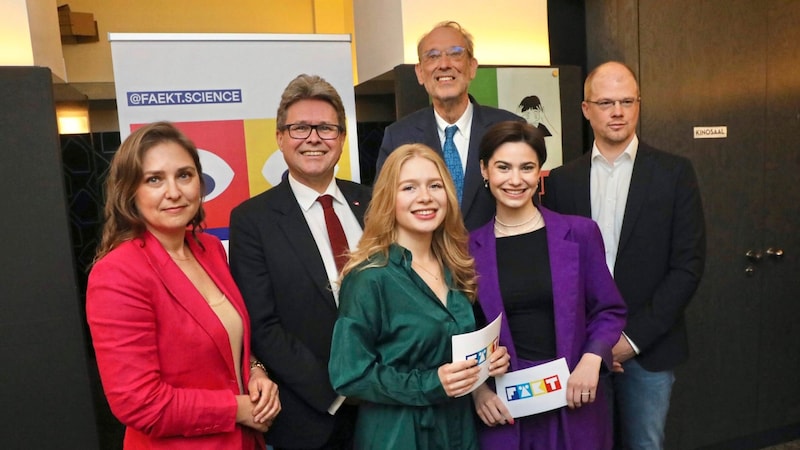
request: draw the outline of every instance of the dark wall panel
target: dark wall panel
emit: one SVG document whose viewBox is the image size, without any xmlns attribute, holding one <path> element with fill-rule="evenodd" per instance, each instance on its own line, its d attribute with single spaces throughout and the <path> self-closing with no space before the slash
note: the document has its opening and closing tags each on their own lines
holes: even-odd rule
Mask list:
<svg viewBox="0 0 800 450">
<path fill-rule="evenodd" d="M 639 11 L 641 56 L 639 69 L 642 95 L 641 136 L 648 142 L 692 159 L 697 171 L 706 214 L 708 259 L 703 281 L 688 311 L 691 359 L 679 368 L 668 429 L 668 441 L 672 448 L 693 448 L 758 432 L 757 389 L 740 389 L 742 380 L 759 378 L 758 364 L 760 324 L 757 320 L 761 284 L 759 279 L 745 276 L 745 253 L 748 248 L 756 249 L 762 224 L 765 109 L 765 15 L 748 0 L 715 0 L 700 2 L 678 0 L 674 2 L 644 3 Z M 728 126 L 728 139 L 693 139 L 693 126 Z M 667 29 L 678 25 L 682 31 L 664 39 Z"/>
<path fill-rule="evenodd" d="M 800 168 L 800 77 L 796 74 L 800 56 L 800 2 L 788 0 L 764 2 L 749 0 L 675 0 L 668 2 L 641 0 L 586 0 L 587 58 L 589 69 L 612 58 L 626 62 L 639 75 L 642 99 L 639 137 L 645 142 L 692 159 L 697 172 L 706 216 L 708 247 L 706 273 L 687 314 L 692 358 L 676 370 L 677 377 L 667 428 L 667 449 L 721 448 L 760 448 L 800 436 L 800 388 L 796 381 L 800 366 L 800 328 L 793 323 L 800 314 L 800 256 L 800 191 L 796 187 L 796 174 Z M 728 126 L 726 139 L 693 139 L 693 126 Z M 767 255 L 769 248 L 785 250 L 782 258 Z M 746 258 L 749 249 L 761 258 Z"/>
<path fill-rule="evenodd" d="M 40 447 L 79 449 L 98 449 L 94 412 L 88 378 L 86 355 L 68 225 L 64 187 L 50 71 L 43 68 L 0 67 L 0 190 L 3 194 L 0 228 L 4 251 L 0 252 L 0 294 L 2 301 L 0 312 L 0 359 L 3 373 L 0 401 L 3 407 L 0 423 L 0 447 L 7 449 L 26 449 Z"/>
</svg>

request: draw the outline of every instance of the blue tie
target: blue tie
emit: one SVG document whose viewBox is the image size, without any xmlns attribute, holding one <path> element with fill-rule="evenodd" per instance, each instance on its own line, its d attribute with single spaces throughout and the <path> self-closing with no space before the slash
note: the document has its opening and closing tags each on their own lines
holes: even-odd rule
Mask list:
<svg viewBox="0 0 800 450">
<path fill-rule="evenodd" d="M 464 176 L 461 160 L 457 149 L 453 140 L 453 138 L 458 129 L 457 125 L 452 125 L 445 128 L 445 140 L 443 148 L 444 160 L 453 179 L 455 186 L 458 200 L 460 205 L 463 196 Z"/>
</svg>

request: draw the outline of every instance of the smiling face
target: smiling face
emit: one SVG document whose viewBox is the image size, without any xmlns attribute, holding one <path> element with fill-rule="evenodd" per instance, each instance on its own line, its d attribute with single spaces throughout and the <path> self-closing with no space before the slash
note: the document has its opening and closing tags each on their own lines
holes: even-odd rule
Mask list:
<svg viewBox="0 0 800 450">
<path fill-rule="evenodd" d="M 624 150 L 633 138 L 638 121 L 640 108 L 639 101 L 634 102 L 631 107 L 624 107 L 621 102 L 615 102 L 609 109 L 603 109 L 597 104 L 584 101 L 582 105 L 583 114 L 592 127 L 598 149 L 608 155 L 618 155 Z M 607 63 L 596 70 L 586 87 L 585 99 L 593 102 L 610 101 L 629 99 L 638 99 L 639 91 L 635 78 L 624 65 L 616 63 Z"/>
<path fill-rule="evenodd" d="M 201 184 L 197 168 L 188 151 L 176 142 L 167 141 L 158 144 L 145 151 L 142 161 L 142 169 L 143 173 L 141 183 L 135 192 L 134 203 L 147 229 L 158 237 L 170 237 L 183 236 L 186 228 L 198 212 L 202 199 Z"/>
<path fill-rule="evenodd" d="M 497 217 L 513 217 L 528 214 L 534 207 L 532 198 L 538 186 L 541 165 L 537 154 L 531 146 L 524 142 L 506 142 L 498 147 L 486 163 L 481 162 L 481 174 L 488 182 L 489 188 L 497 203 Z"/>
<path fill-rule="evenodd" d="M 423 85 L 433 100 L 434 106 L 468 101 L 468 88 L 470 83 L 475 76 L 478 64 L 477 60 L 465 50 L 460 56 L 449 56 L 455 48 L 467 49 L 467 41 L 459 31 L 451 27 L 439 27 L 431 31 L 420 43 L 418 47 L 420 61 L 415 67 L 418 82 Z M 436 58 L 429 58 L 425 56 L 432 53 L 440 56 Z"/>
<path fill-rule="evenodd" d="M 410 242 L 422 239 L 430 240 L 435 230 L 441 226 L 446 217 L 448 205 L 447 196 L 443 179 L 436 165 L 431 161 L 423 157 L 415 156 L 405 162 L 400 169 L 395 204 L 395 210 L 398 244 L 408 248 Z"/>
<path fill-rule="evenodd" d="M 320 138 L 316 130 L 312 130 L 309 136 L 304 139 L 298 139 L 291 137 L 288 130 L 277 130 L 276 135 L 277 143 L 289 168 L 290 174 L 301 183 L 319 192 L 324 192 L 334 176 L 334 169 L 340 158 L 344 144 L 345 132 L 340 133 L 337 138 L 324 140 Z M 335 108 L 329 103 L 323 100 L 315 99 L 303 99 L 294 103 L 287 108 L 286 124 L 303 124 L 314 125 L 325 124 L 338 125 L 338 118 Z"/>
</svg>

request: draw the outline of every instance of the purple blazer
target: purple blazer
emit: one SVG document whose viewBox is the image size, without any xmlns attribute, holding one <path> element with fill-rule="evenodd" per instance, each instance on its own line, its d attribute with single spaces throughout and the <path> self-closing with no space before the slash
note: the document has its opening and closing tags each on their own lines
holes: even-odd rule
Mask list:
<svg viewBox="0 0 800 450">
<path fill-rule="evenodd" d="M 584 353 L 588 352 L 600 355 L 609 370 L 612 365 L 612 347 L 618 340 L 625 325 L 626 309 L 625 304 L 606 266 L 602 238 L 597 225 L 589 218 L 558 214 L 540 206 L 546 227 L 553 292 L 557 357 L 565 357 L 570 370 L 574 369 Z M 478 300 L 487 320 L 491 321 L 501 312 L 505 313 L 499 288 L 494 220 L 470 233 L 470 252 L 475 259 L 478 276 Z M 566 438 L 575 441 L 576 448 L 586 448 L 586 444 L 593 443 L 601 448 L 609 447 L 611 442 L 609 410 L 601 391 L 594 403 L 574 410 L 563 408 L 559 411 Z M 514 424 L 480 429 L 481 448 L 519 448 L 519 420 Z M 507 346 L 511 361 L 511 370 L 526 368 L 518 359 L 505 314 L 501 325 L 500 344 Z"/>
</svg>

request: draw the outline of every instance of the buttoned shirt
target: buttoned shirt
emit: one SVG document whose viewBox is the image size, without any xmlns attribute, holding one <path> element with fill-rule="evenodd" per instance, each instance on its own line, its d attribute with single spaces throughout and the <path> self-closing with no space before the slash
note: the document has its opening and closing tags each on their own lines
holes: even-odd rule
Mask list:
<svg viewBox="0 0 800 450">
<path fill-rule="evenodd" d="M 438 134 L 442 148 L 444 148 L 445 134 L 445 128 L 451 125 L 455 125 L 459 128 L 453 137 L 454 143 L 458 151 L 462 166 L 463 173 L 466 173 L 466 165 L 471 132 L 471 127 L 474 108 L 470 101 L 465 111 L 459 119 L 454 124 L 450 124 L 437 113 L 434 108 L 434 113 L 436 121 Z"/>
<path fill-rule="evenodd" d="M 620 237 L 635 159 L 638 149 L 638 138 L 635 134 L 632 140 L 626 148 L 614 161 L 610 161 L 601 154 L 595 142 L 592 151 L 592 161 L 590 175 L 591 218 L 597 223 L 600 229 L 605 248 L 606 263 L 611 274 L 613 276 Z M 623 336 L 630 343 L 636 354 L 640 352 L 635 343 L 623 332 Z"/>
<path fill-rule="evenodd" d="M 333 197 L 333 207 L 343 227 L 348 244 L 348 248 L 352 251 L 356 248 L 363 231 L 356 217 L 350 208 L 345 197 L 333 178 L 323 194 L 301 183 L 289 174 L 289 183 L 306 220 L 323 261 L 335 300 L 338 306 L 338 280 L 339 276 L 334 257 L 327 229 L 322 206 L 317 200 L 319 196 L 327 194 Z"/>
<path fill-rule="evenodd" d="M 592 161 L 590 175 L 591 217 L 599 226 L 605 246 L 606 262 L 610 272 L 613 276 L 618 247 L 634 163 L 638 146 L 638 138 L 634 135 L 633 139 L 626 148 L 614 161 L 610 161 L 601 154 L 595 142 L 592 151 Z"/>
</svg>

